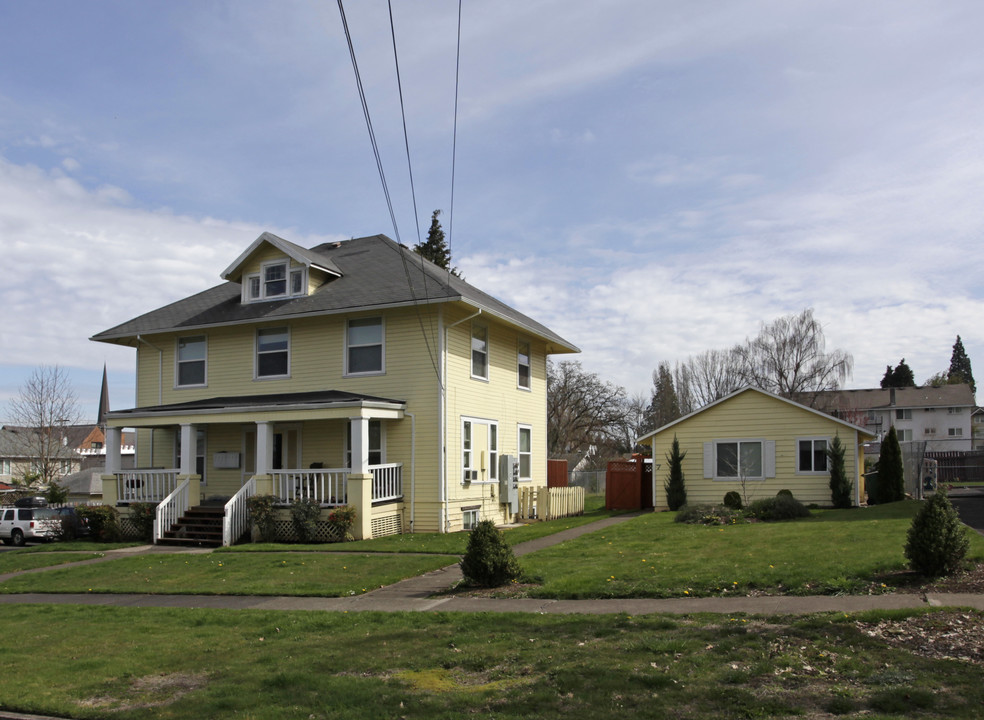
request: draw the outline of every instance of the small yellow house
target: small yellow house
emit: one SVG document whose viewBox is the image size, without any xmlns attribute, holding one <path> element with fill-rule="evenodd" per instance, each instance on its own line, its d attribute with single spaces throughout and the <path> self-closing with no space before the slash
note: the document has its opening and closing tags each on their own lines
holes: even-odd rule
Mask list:
<svg viewBox="0 0 984 720">
<path fill-rule="evenodd" d="M 471 528 L 482 518 L 504 523 L 515 518 L 517 488 L 546 486 L 546 356 L 579 350 L 547 328 L 382 235 L 304 248 L 264 232 L 221 275 L 224 283 L 95 335 L 92 340 L 129 346 L 136 351 L 136 408 L 108 412 L 106 503 L 156 502 L 161 527 L 167 527 L 188 508 L 204 503 L 221 508 L 225 543 L 235 542 L 246 528 L 245 498 L 270 493 L 286 504 L 298 499 L 315 499 L 325 510 L 345 503 L 357 509 L 356 537 L 418 531 L 445 532 Z M 116 449 L 122 427 L 136 427 L 136 469 L 122 471 Z"/>
<path fill-rule="evenodd" d="M 746 496 L 748 501 L 773 496 L 780 490 L 787 489 L 803 504 L 832 505 L 826 450 L 835 436 L 839 436 L 845 448 L 845 467 L 854 484 L 854 504 L 859 505 L 863 496 L 863 444 L 874 439 L 874 435 L 864 429 L 795 402 L 752 387 L 746 387 L 639 438 L 637 443 L 651 446 L 654 462 L 662 467 L 653 473 L 655 508 L 667 509 L 664 485 L 668 466 L 667 459 L 674 437 L 678 439 L 681 451 L 687 453 L 683 463 L 688 504 L 720 504 L 727 492 L 734 490 Z"/>
</svg>

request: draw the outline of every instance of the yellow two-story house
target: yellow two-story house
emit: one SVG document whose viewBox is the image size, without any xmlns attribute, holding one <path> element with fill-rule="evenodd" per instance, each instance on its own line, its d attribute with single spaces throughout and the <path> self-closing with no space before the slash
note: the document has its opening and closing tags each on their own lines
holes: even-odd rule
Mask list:
<svg viewBox="0 0 984 720">
<path fill-rule="evenodd" d="M 313 498 L 326 510 L 344 504 L 356 508 L 356 538 L 403 532 L 447 532 L 471 528 L 482 518 L 507 523 L 515 517 L 517 488 L 546 486 L 546 361 L 549 354 L 578 352 L 576 347 L 542 325 L 382 235 L 323 244 L 308 250 L 269 233 L 263 233 L 222 274 L 223 284 L 138 317 L 94 336 L 93 340 L 129 346 L 136 350 L 136 408 L 109 412 L 104 502 L 122 505 L 137 501 L 158 502 L 159 533 L 187 509 L 203 504 L 223 507 L 225 543 L 236 542 L 248 528 L 246 498 L 271 493 L 282 503 Z M 137 429 L 136 470 L 122 470 L 116 449 L 124 426 Z"/>
</svg>

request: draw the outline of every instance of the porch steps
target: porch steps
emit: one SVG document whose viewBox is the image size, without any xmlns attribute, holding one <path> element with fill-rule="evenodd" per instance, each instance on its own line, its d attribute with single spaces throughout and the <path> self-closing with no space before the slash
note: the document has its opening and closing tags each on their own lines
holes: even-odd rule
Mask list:
<svg viewBox="0 0 984 720">
<path fill-rule="evenodd" d="M 178 545 L 206 547 L 220 547 L 222 543 L 224 507 L 220 505 L 203 505 L 189 508 L 170 529 L 164 532 L 164 536 L 158 543 L 168 545 Z"/>
</svg>

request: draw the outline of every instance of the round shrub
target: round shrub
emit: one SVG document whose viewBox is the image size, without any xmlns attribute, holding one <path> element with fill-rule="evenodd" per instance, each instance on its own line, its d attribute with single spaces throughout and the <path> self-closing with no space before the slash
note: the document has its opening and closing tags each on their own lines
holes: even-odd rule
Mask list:
<svg viewBox="0 0 984 720">
<path fill-rule="evenodd" d="M 791 496 L 778 495 L 772 498 L 765 498 L 752 502 L 748 510 L 750 514 L 762 521 L 776 521 L 791 520 L 806 517 L 810 517 L 811 513 L 804 505 Z"/>
<path fill-rule="evenodd" d="M 489 519 L 478 523 L 470 535 L 466 552 L 460 564 L 464 578 L 469 584 L 485 587 L 497 587 L 518 578 L 520 574 L 520 568 L 511 548 L 506 542 L 502 534 Z"/>
<path fill-rule="evenodd" d="M 342 542 L 352 539 L 351 530 L 355 523 L 356 519 L 356 509 L 351 506 L 339 506 L 331 510 L 328 517 L 328 522 Z"/>
<path fill-rule="evenodd" d="M 780 497 L 786 497 L 793 498 L 793 493 L 788 489 L 780 489 L 775 496 Z"/>
<path fill-rule="evenodd" d="M 734 510 L 740 510 L 742 507 L 742 500 L 740 494 L 735 491 L 729 491 L 724 495 L 723 503 L 725 506 Z"/>
<path fill-rule="evenodd" d="M 261 542 L 274 542 L 276 534 L 276 524 L 277 510 L 275 506 L 277 499 L 274 495 L 257 495 L 247 498 L 247 507 L 252 523 L 256 527 Z"/>
<path fill-rule="evenodd" d="M 293 528 L 299 542 L 304 543 L 309 543 L 315 540 L 317 532 L 317 523 L 320 517 L 321 509 L 318 501 L 310 499 L 300 499 L 291 504 L 290 511 Z"/>
<path fill-rule="evenodd" d="M 969 541 L 966 528 L 961 523 L 945 492 L 937 492 L 919 511 L 913 520 L 908 532 L 904 551 L 912 569 L 931 577 L 951 574 L 960 568 L 969 547 Z"/>
</svg>

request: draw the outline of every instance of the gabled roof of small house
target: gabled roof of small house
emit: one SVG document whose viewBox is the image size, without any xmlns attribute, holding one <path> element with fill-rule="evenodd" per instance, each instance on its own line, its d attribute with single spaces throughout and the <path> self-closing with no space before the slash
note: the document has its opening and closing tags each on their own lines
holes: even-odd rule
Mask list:
<svg viewBox="0 0 984 720">
<path fill-rule="evenodd" d="M 290 319 L 436 303 L 461 302 L 547 341 L 549 353 L 579 352 L 578 348 L 541 324 L 383 235 L 379 235 L 322 244 L 307 250 L 265 232 L 223 273 L 230 281 L 150 312 L 94 335 L 92 340 L 129 345 L 135 344 L 137 335 L 204 329 L 208 327 Z M 242 302 L 242 286 L 230 279 L 242 277 L 241 268 L 251 254 L 263 243 L 273 245 L 294 259 L 329 272 L 326 281 L 313 292 L 305 296 L 259 302 Z"/>
<path fill-rule="evenodd" d="M 858 432 L 863 436 L 872 439 L 876 437 L 871 431 L 840 419 L 818 410 L 794 401 L 752 386 L 747 386 L 737 390 L 686 415 L 662 426 L 636 439 L 637 444 L 649 439 L 656 435 L 684 422 L 697 415 L 703 413 L 712 408 L 727 402 L 740 395 L 747 393 L 757 393 L 789 406 L 811 413 L 825 420 Z"/>
<path fill-rule="evenodd" d="M 898 408 L 963 407 L 972 407 L 976 406 L 974 394 L 968 384 L 951 384 L 941 386 L 861 389 L 824 391 L 816 394 L 816 403 L 818 407 L 833 410 L 868 410 Z"/>
</svg>

